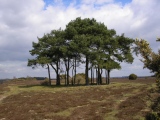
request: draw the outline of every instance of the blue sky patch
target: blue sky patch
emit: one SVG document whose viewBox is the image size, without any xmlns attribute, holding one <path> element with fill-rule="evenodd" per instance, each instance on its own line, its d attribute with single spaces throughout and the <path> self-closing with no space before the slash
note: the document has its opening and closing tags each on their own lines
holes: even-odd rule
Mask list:
<svg viewBox="0 0 160 120">
<path fill-rule="evenodd" d="M 73 3 L 73 1 L 77 2 L 75 3 L 77 7 L 78 6 L 81 4 L 81 0 L 61 0 L 63 1 L 63 5 L 67 7 L 68 6 L 72 3 Z M 45 8 L 46 7 L 49 5 L 51 5 L 55 6 L 59 4 L 58 1 L 62 1 L 60 0 L 44 0 L 44 1 L 46 4 Z M 132 0 L 114 0 L 115 3 L 122 3 L 122 5 L 124 5 L 128 3 L 132 2 Z"/>
<path fill-rule="evenodd" d="M 123 4 L 121 5 L 124 5 L 128 3 L 132 2 L 132 0 L 115 0 L 115 2 L 119 2 Z"/>
</svg>

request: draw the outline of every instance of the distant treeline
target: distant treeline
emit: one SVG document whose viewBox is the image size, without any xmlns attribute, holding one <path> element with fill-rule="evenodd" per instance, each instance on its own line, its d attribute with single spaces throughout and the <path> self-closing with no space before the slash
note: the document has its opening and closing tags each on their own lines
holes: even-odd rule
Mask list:
<svg viewBox="0 0 160 120">
<path fill-rule="evenodd" d="M 47 79 L 47 77 L 33 77 L 37 80 L 43 80 Z"/>
<path fill-rule="evenodd" d="M 0 79 L 0 84 L 1 84 L 6 81 L 10 79 Z"/>
<path fill-rule="evenodd" d="M 156 77 L 153 75 L 151 76 L 136 76 L 139 78 L 145 78 Z M 114 79 L 114 78 L 118 78 L 116 79 L 121 78 L 128 78 L 130 76 L 124 76 L 120 77 L 110 77 Z"/>
<path fill-rule="evenodd" d="M 4 81 L 5 80 L 0 80 L 0 84 L 2 84 Z"/>
<path fill-rule="evenodd" d="M 46 77 L 21 77 L 17 79 L 33 79 L 40 80 L 44 80 L 48 78 Z"/>
</svg>

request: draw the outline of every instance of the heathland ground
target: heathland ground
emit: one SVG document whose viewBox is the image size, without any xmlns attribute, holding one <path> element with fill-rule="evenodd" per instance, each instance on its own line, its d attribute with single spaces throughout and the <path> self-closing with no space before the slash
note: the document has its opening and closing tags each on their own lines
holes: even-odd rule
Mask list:
<svg viewBox="0 0 160 120">
<path fill-rule="evenodd" d="M 28 79 L 24 80 L 11 80 L 0 84 L 0 120 L 141 120 L 145 119 L 146 115 L 152 111 L 151 107 L 156 99 L 160 96 L 156 89 L 156 85 L 155 78 L 149 77 L 151 78 L 138 78 L 137 80 L 119 79 L 111 79 L 111 85 L 93 85 L 85 86 L 81 85 L 71 86 L 65 87 L 67 86 L 54 86 L 55 82 L 53 81 L 51 86 L 42 86 L 40 81 Z"/>
</svg>

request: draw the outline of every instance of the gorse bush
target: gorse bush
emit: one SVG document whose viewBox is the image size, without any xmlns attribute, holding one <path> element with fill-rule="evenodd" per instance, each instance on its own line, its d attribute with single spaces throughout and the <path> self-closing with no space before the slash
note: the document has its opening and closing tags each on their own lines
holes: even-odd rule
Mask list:
<svg viewBox="0 0 160 120">
<path fill-rule="evenodd" d="M 148 113 L 146 116 L 146 120 L 160 120 L 160 117 L 157 112 L 151 112 L 153 113 Z"/>
<path fill-rule="evenodd" d="M 130 74 L 129 76 L 129 80 L 136 80 L 137 79 L 137 75 L 133 74 Z"/>
</svg>

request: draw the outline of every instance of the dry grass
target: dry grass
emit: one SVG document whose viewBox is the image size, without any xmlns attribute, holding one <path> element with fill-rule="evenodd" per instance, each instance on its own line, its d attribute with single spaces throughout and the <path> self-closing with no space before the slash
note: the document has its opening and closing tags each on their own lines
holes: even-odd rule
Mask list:
<svg viewBox="0 0 160 120">
<path fill-rule="evenodd" d="M 154 80 L 148 79 L 141 79 L 134 81 L 130 81 L 126 79 L 120 80 L 113 79 L 111 85 L 89 86 L 63 87 L 63 86 L 58 87 L 54 86 L 50 87 L 42 86 L 41 87 L 39 82 L 34 80 L 32 81 L 11 81 L 7 83 L 0 85 L 0 88 L 4 88 L 0 91 L 3 91 L 0 97 L 4 99 L 0 103 L 0 119 L 11 120 L 45 120 L 43 119 L 52 120 L 76 120 L 80 119 L 87 120 L 136 120 L 140 118 L 144 119 L 147 113 L 151 111 L 150 106 L 153 100 L 159 96 L 154 90 L 155 86 Z"/>
</svg>

